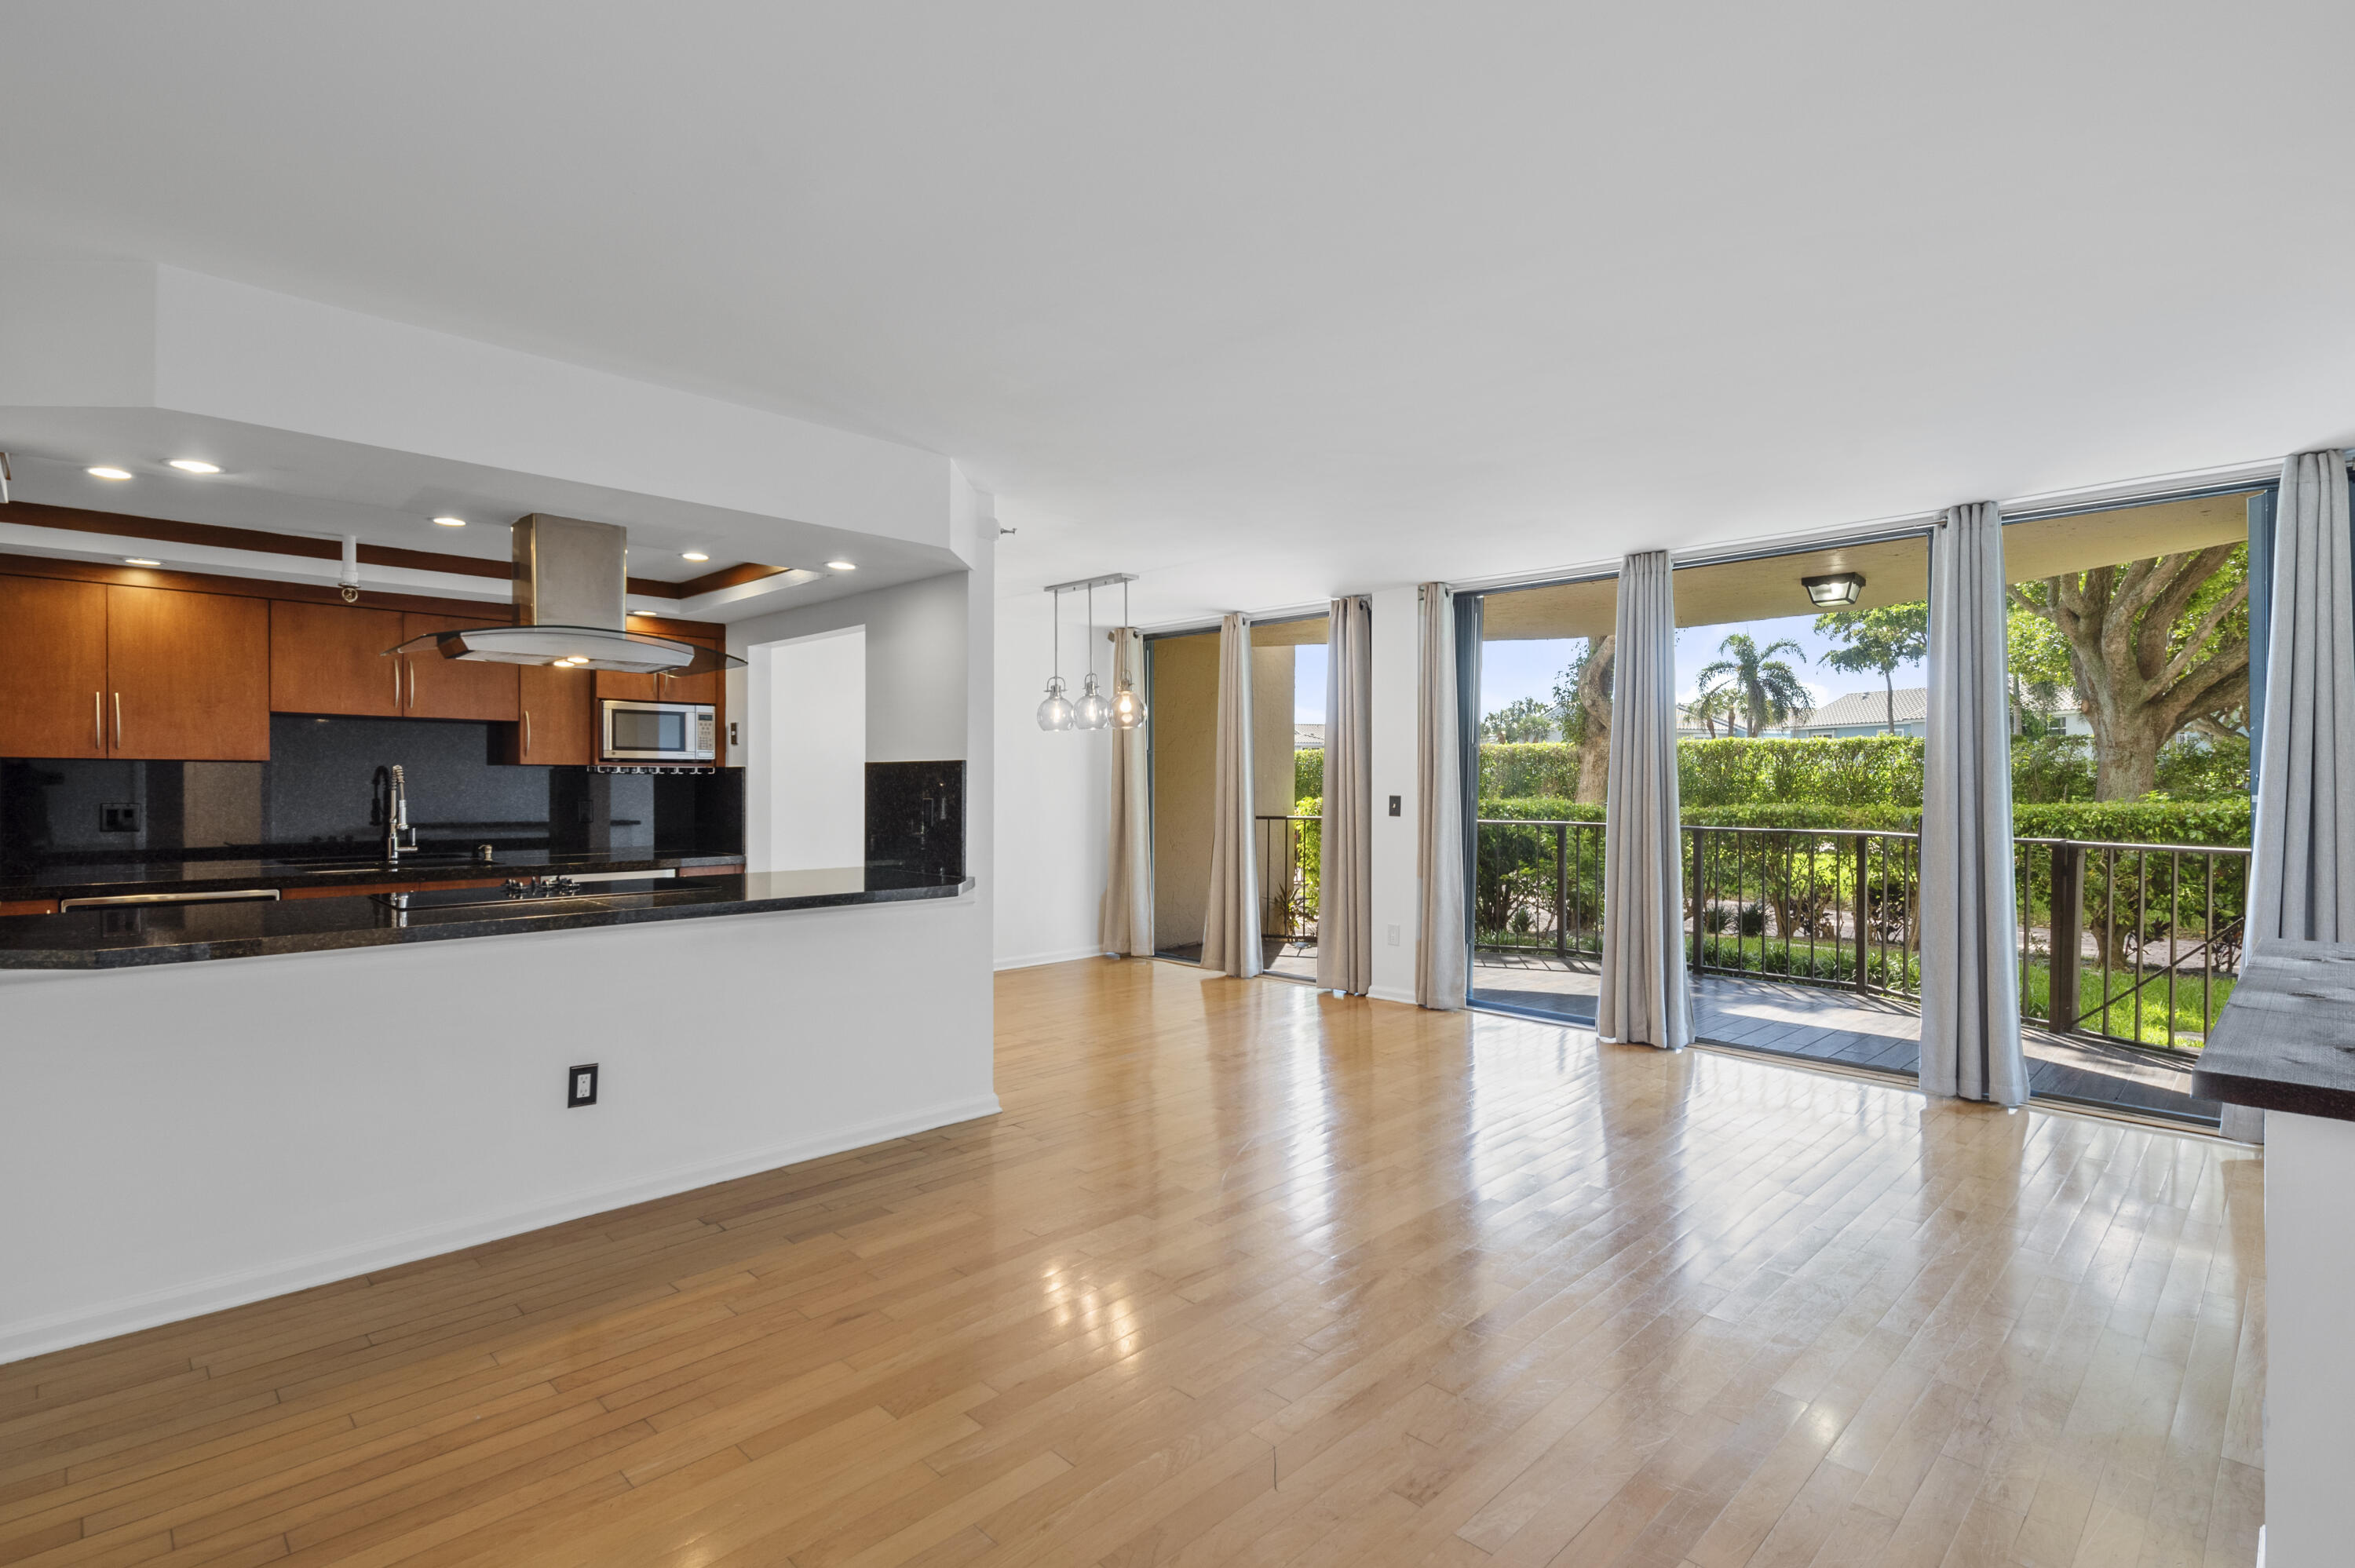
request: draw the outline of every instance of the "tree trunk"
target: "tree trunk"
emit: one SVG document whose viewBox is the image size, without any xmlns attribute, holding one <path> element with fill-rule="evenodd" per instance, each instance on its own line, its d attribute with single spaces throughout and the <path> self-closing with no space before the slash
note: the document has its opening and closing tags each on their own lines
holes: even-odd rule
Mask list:
<svg viewBox="0 0 2355 1568">
<path fill-rule="evenodd" d="M 2156 766 L 2159 751 L 2171 734 L 2145 714 L 2094 718 L 2094 749 L 2096 773 L 2094 792 L 2096 800 L 2134 800 L 2156 789 Z"/>
<path fill-rule="evenodd" d="M 1883 665 L 1885 691 L 1885 731 L 1891 735 L 1895 735 L 1893 710 L 1893 665 Z"/>
<path fill-rule="evenodd" d="M 1581 672 L 1577 698 L 1584 720 L 1585 738 L 1579 749 L 1579 769 L 1574 799 L 1582 803 L 1604 802 L 1607 790 L 1609 753 L 1612 736 L 1612 700 L 1616 634 L 1595 640 Z"/>
</svg>

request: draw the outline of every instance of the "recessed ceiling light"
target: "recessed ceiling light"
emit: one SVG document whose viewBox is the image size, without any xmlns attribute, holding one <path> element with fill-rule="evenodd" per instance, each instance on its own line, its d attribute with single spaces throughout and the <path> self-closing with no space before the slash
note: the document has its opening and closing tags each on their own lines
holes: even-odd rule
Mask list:
<svg viewBox="0 0 2355 1568">
<path fill-rule="evenodd" d="M 222 471 L 218 465 L 201 460 L 183 458 L 170 461 L 168 466 L 188 473 L 203 475 L 217 474 Z"/>
<path fill-rule="evenodd" d="M 448 527 L 463 527 L 467 525 L 465 519 L 453 515 L 439 515 L 431 520 L 438 525 Z"/>
<path fill-rule="evenodd" d="M 691 562 L 703 562 L 708 561 L 709 557 L 707 552 L 699 550 L 689 550 L 682 552 L 682 558 Z"/>
<path fill-rule="evenodd" d="M 85 471 L 91 476 L 109 481 L 130 481 L 133 476 L 129 471 L 111 466 L 91 466 Z"/>
<path fill-rule="evenodd" d="M 151 567 L 162 566 L 160 560 L 144 557 L 124 557 L 124 563 L 132 566 Z"/>
<path fill-rule="evenodd" d="M 838 559 L 826 562 L 827 569 L 846 572 L 858 570 L 856 564 L 846 560 Z"/>
</svg>

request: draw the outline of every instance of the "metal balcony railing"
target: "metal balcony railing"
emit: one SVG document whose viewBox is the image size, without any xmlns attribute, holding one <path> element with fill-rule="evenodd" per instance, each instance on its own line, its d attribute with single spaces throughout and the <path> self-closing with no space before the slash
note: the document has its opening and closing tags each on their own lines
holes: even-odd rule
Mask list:
<svg viewBox="0 0 2355 1568">
<path fill-rule="evenodd" d="M 2240 974 L 2249 850 L 2229 847 L 2022 839 L 2014 841 L 2023 1021 L 2057 1033 L 2177 1053 L 2202 1043 Z M 1919 1002 L 1920 850 L 1915 832 L 1689 825 L 1682 828 L 1683 929 L 1695 973 L 1756 977 Z M 1577 969 L 1600 955 L 1604 824 L 1592 821 L 1480 819 L 1472 902 L 1476 948 L 1494 954 L 1550 955 Z"/>
</svg>

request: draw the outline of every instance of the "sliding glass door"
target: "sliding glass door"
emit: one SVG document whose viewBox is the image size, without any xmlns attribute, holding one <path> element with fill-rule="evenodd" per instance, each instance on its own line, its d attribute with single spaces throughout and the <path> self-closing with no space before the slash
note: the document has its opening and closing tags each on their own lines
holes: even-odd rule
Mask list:
<svg viewBox="0 0 2355 1568">
<path fill-rule="evenodd" d="M 1616 578 L 1606 577 L 1486 593 L 1458 611 L 1477 615 L 1478 783 L 1468 917 L 1474 936 L 1469 999 L 1475 1004 L 1592 1024 L 1594 1019 L 1601 930 L 1603 838 L 1611 736 Z"/>
<path fill-rule="evenodd" d="M 1252 829 L 1264 966 L 1271 973 L 1314 981 L 1327 617 L 1316 616 L 1255 623 L 1251 630 Z M 1199 962 L 1208 903 L 1220 673 L 1219 633 L 1214 630 L 1146 639 L 1156 945 L 1158 957 Z"/>
</svg>

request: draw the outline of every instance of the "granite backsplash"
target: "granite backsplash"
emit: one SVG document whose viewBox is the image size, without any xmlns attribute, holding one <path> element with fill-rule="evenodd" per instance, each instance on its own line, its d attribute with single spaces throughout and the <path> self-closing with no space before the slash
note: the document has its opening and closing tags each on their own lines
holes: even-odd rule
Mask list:
<svg viewBox="0 0 2355 1568">
<path fill-rule="evenodd" d="M 741 853 L 744 843 L 741 770 L 663 775 L 595 773 L 586 768 L 509 765 L 496 760 L 501 726 L 490 723 L 280 715 L 272 719 L 272 760 L 266 763 L 145 762 L 102 759 L 0 759 L 0 874 L 15 879 L 47 866 L 146 858 L 300 858 L 372 853 L 383 844 L 388 768 L 403 766 L 411 821 L 422 848 L 463 849 L 489 842 L 500 850 L 640 850 L 684 855 Z"/>
</svg>

